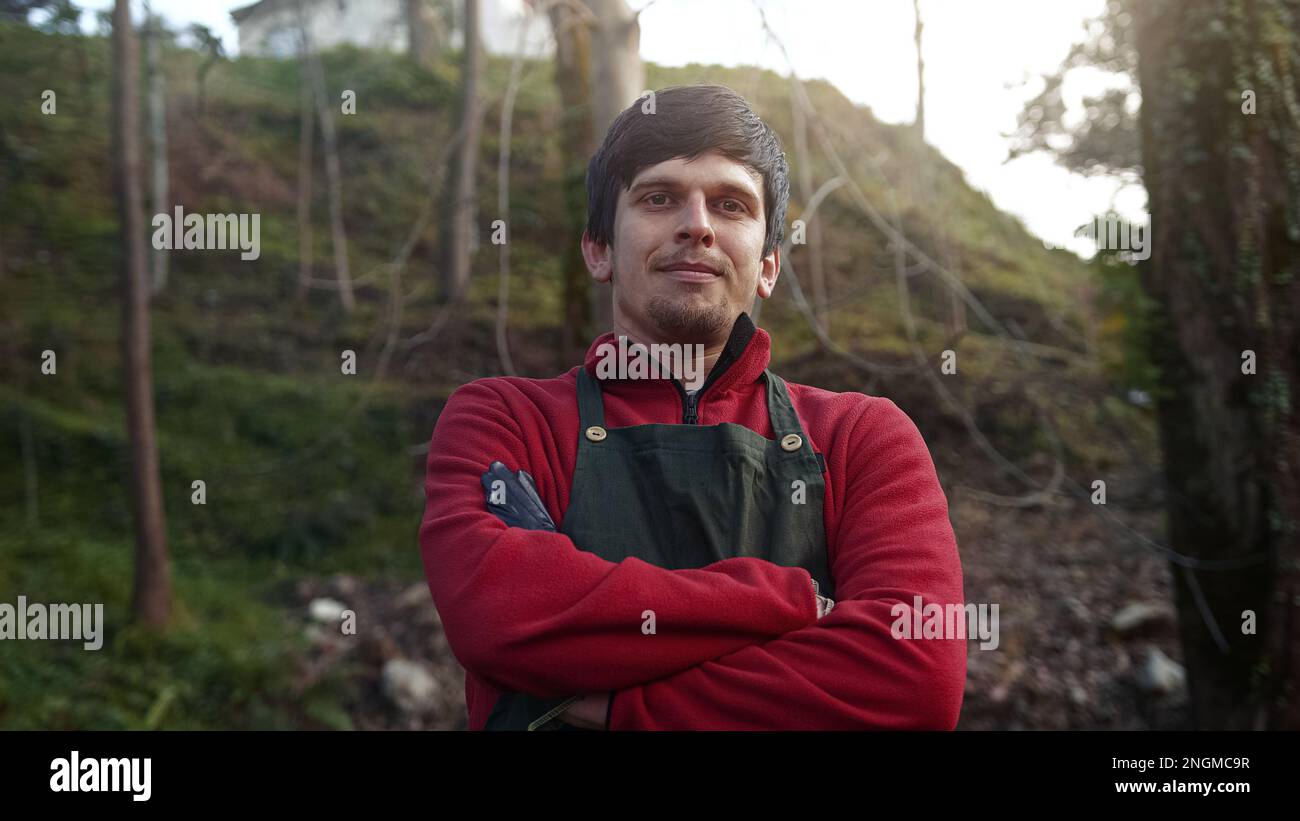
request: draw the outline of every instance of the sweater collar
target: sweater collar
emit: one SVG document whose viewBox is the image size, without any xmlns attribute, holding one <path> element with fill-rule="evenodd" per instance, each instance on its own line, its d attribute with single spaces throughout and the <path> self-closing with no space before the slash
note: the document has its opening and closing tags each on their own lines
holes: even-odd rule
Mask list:
<svg viewBox="0 0 1300 821">
<path fill-rule="evenodd" d="M 735 386 L 749 385 L 758 379 L 770 362 L 770 338 L 766 331 L 755 326 L 747 313 L 741 312 L 737 318 L 721 353 L 701 388 L 700 395 L 707 391 L 713 394 L 726 392 Z M 618 339 L 613 331 L 608 331 L 595 339 L 587 351 L 583 367 L 593 376 L 597 376 L 597 366 L 602 358 L 618 350 Z M 600 381 L 606 390 L 613 388 L 620 390 L 631 387 L 637 383 L 658 384 L 676 382 L 668 375 L 650 379 L 605 378 Z"/>
</svg>

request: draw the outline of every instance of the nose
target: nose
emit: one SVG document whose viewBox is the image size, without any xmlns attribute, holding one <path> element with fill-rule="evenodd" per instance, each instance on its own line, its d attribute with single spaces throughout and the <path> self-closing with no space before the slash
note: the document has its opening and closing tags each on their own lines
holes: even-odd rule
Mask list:
<svg viewBox="0 0 1300 821">
<path fill-rule="evenodd" d="M 702 192 L 695 192 L 689 198 L 686 204 L 681 211 L 681 223 L 678 228 L 677 235 L 678 240 L 692 244 L 699 243 L 706 247 L 711 247 L 715 240 L 715 235 L 712 228 L 706 201 Z"/>
</svg>

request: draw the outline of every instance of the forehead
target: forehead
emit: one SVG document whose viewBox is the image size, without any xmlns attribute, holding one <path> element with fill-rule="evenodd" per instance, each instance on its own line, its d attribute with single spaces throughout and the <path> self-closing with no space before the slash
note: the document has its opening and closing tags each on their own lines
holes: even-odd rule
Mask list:
<svg viewBox="0 0 1300 821">
<path fill-rule="evenodd" d="M 711 151 L 691 159 L 676 157 L 641 169 L 632 180 L 626 193 L 630 196 L 640 187 L 650 184 L 671 182 L 683 187 L 728 188 L 746 192 L 758 202 L 762 202 L 762 180 L 761 175 L 742 164 L 716 151 Z"/>
</svg>

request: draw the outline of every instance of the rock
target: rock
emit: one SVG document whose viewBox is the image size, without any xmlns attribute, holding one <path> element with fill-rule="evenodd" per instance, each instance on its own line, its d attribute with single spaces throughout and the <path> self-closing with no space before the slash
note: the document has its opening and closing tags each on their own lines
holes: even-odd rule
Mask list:
<svg viewBox="0 0 1300 821">
<path fill-rule="evenodd" d="M 1125 606 L 1110 619 L 1110 627 L 1113 631 L 1122 636 L 1131 634 L 1151 626 L 1172 624 L 1175 615 L 1167 604 L 1157 603 L 1133 602 Z"/>
<path fill-rule="evenodd" d="M 1186 675 L 1183 667 L 1169 658 L 1157 648 L 1151 648 L 1141 669 L 1138 674 L 1138 684 L 1145 691 L 1157 694 L 1166 694 L 1185 687 Z"/>
<path fill-rule="evenodd" d="M 433 607 L 433 602 L 428 584 L 424 581 L 413 583 L 397 597 L 396 602 L 401 609 L 411 609 L 423 607 Z"/>
<path fill-rule="evenodd" d="M 386 697 L 405 713 L 412 715 L 423 715 L 431 712 L 436 708 L 440 689 L 439 682 L 425 666 L 405 659 L 392 659 L 385 663 L 382 670 L 382 688 Z"/>
<path fill-rule="evenodd" d="M 355 596 L 360 586 L 358 579 L 354 576 L 347 574 L 337 574 L 330 578 L 330 585 L 336 594 L 345 597 L 351 597 Z"/>
<path fill-rule="evenodd" d="M 319 622 L 339 625 L 343 612 L 346 608 L 344 604 L 336 600 L 328 598 L 318 598 L 311 601 L 308 607 L 311 618 Z"/>
<path fill-rule="evenodd" d="M 1094 617 L 1085 604 L 1077 596 L 1066 596 L 1061 600 L 1068 611 L 1076 620 L 1090 624 Z"/>
<path fill-rule="evenodd" d="M 1011 693 L 1012 687 L 1025 671 L 1026 666 L 1018 659 L 1011 663 L 1002 675 L 999 682 L 990 692 L 990 698 L 996 704 L 1001 704 L 1007 701 Z"/>
<path fill-rule="evenodd" d="M 402 653 L 400 648 L 388 631 L 381 626 L 372 630 L 364 632 L 361 643 L 363 657 L 375 666 L 380 666 L 391 660 L 402 658 Z"/>
</svg>

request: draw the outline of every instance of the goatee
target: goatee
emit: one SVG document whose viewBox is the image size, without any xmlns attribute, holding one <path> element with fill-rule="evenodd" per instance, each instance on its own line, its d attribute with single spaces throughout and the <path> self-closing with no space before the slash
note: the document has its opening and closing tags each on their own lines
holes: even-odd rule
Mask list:
<svg viewBox="0 0 1300 821">
<path fill-rule="evenodd" d="M 679 300 L 663 297 L 654 297 L 648 303 L 646 309 L 648 317 L 674 342 L 691 343 L 708 343 L 725 333 L 728 320 L 732 317 L 726 298 L 719 304 L 705 306 L 689 305 Z"/>
</svg>

